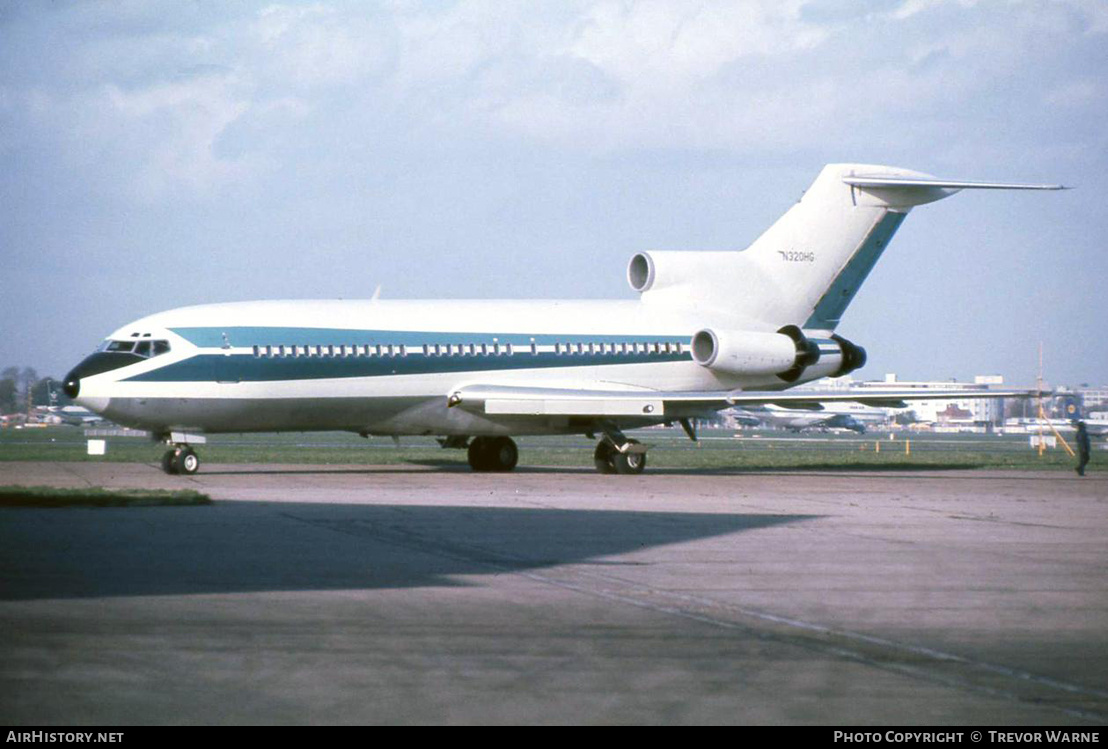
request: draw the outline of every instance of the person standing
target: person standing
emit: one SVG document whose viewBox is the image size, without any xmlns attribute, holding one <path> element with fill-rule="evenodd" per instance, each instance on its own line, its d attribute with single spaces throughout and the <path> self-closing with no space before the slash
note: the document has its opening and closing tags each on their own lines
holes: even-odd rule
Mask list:
<svg viewBox="0 0 1108 749">
<path fill-rule="evenodd" d="M 1090 439 L 1087 430 L 1086 425 L 1084 421 L 1077 421 L 1077 428 L 1076 439 L 1078 451 L 1078 464 L 1075 470 L 1079 476 L 1084 476 L 1085 467 L 1089 461 L 1090 455 Z"/>
</svg>

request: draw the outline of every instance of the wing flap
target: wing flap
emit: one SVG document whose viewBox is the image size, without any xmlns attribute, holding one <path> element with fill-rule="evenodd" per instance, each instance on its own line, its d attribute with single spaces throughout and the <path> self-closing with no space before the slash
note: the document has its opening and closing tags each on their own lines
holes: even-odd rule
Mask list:
<svg viewBox="0 0 1108 749">
<path fill-rule="evenodd" d="M 604 418 L 629 417 L 661 419 L 677 419 L 736 406 L 772 404 L 794 409 L 819 410 L 822 403 L 854 402 L 877 407 L 904 408 L 912 400 L 964 400 L 1037 397 L 1040 393 L 1028 390 L 979 391 L 973 390 L 892 390 L 873 393 L 826 391 L 779 392 L 775 391 L 738 391 L 676 392 L 641 390 L 581 390 L 562 388 L 471 385 L 454 390 L 448 397 L 448 406 L 493 416 L 570 416 Z"/>
</svg>

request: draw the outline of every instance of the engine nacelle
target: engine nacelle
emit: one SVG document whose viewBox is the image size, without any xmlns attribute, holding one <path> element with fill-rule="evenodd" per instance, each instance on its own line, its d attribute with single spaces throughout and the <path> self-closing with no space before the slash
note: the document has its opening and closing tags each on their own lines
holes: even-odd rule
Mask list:
<svg viewBox="0 0 1108 749">
<path fill-rule="evenodd" d="M 765 333 L 704 329 L 695 334 L 692 340 L 692 358 L 700 365 L 710 369 L 734 375 L 762 376 L 774 375 L 787 382 L 793 382 L 800 378 L 806 369 L 820 360 L 820 349 L 816 343 L 806 338 L 797 326 L 787 326 L 774 333 Z"/>
<path fill-rule="evenodd" d="M 817 339 L 821 353 L 820 359 L 816 365 L 808 368 L 803 374 L 805 380 L 811 380 L 823 377 L 838 377 L 849 373 L 865 365 L 867 358 L 865 349 L 837 335 L 833 335 L 828 339 Z"/>
<path fill-rule="evenodd" d="M 642 293 L 690 285 L 702 285 L 705 279 L 713 279 L 725 275 L 731 275 L 742 259 L 741 253 L 733 252 L 645 252 L 634 255 L 628 265 L 627 278 L 632 289 Z"/>
<path fill-rule="evenodd" d="M 862 367 L 866 364 L 867 358 L 867 354 L 865 349 L 837 335 L 832 335 L 832 339 L 840 345 L 842 362 L 839 370 L 831 376 L 836 377 L 849 373 Z"/>
</svg>

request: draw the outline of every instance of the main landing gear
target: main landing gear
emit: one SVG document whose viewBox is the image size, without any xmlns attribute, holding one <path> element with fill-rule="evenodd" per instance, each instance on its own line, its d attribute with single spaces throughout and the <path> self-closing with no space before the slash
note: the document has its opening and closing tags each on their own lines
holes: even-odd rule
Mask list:
<svg viewBox="0 0 1108 749">
<path fill-rule="evenodd" d="M 635 439 L 626 439 L 622 444 L 622 450 L 606 435 L 599 440 L 594 455 L 594 461 L 596 468 L 600 473 L 609 474 L 635 475 L 643 472 L 646 466 L 646 455 L 645 448 Z"/>
<path fill-rule="evenodd" d="M 161 466 L 164 472 L 171 475 L 192 475 L 198 471 L 200 464 L 199 458 L 195 451 L 187 445 L 177 445 L 164 452 L 161 461 Z"/>
<path fill-rule="evenodd" d="M 460 437 L 444 438 L 438 441 L 444 448 L 467 449 L 468 462 L 473 470 L 479 472 L 508 472 L 513 470 L 518 462 L 518 447 L 511 438 L 500 436 L 496 437 L 475 437 L 471 439 Z M 608 428 L 600 439 L 594 453 L 594 464 L 599 472 L 606 474 L 637 475 L 643 473 L 646 466 L 646 447 L 637 440 L 628 438 L 614 428 Z"/>
<path fill-rule="evenodd" d="M 507 472 L 513 470 L 518 462 L 518 449 L 515 442 L 507 437 L 475 437 L 469 442 L 467 455 L 470 466 L 477 472 Z"/>
</svg>

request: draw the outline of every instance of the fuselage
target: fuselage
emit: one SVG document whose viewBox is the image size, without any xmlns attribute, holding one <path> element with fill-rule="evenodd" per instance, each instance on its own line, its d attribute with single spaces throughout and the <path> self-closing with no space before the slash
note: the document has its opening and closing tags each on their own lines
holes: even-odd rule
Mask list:
<svg viewBox="0 0 1108 749">
<path fill-rule="evenodd" d="M 690 391 L 781 388 L 784 383 L 773 377 L 734 377 L 697 365 L 690 354 L 690 339 L 706 323 L 703 315 L 631 301 L 532 300 L 431 301 L 329 300 L 248 302 L 187 307 L 151 315 L 119 328 L 66 379 L 78 402 L 118 423 L 163 433 L 176 430 L 202 432 L 347 430 L 372 434 L 420 434 L 453 435 L 581 432 L 583 425 L 565 417 L 489 419 L 446 406 L 446 394 L 469 383 L 592 389 Z"/>
</svg>

